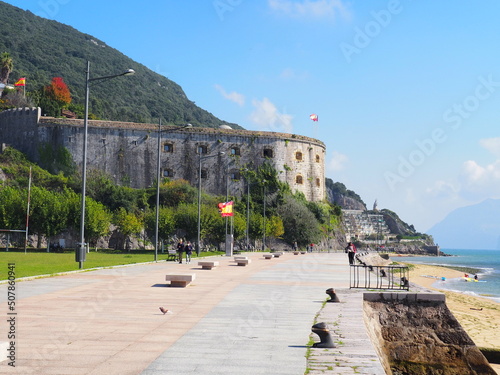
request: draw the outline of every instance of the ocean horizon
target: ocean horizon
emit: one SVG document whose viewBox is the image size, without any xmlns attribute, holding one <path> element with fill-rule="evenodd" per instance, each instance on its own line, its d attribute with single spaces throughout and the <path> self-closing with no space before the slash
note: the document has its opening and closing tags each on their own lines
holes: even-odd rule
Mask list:
<svg viewBox="0 0 500 375">
<path fill-rule="evenodd" d="M 417 256 L 408 258 L 408 263 L 413 263 L 442 266 L 455 267 L 464 267 L 477 269 L 477 275 L 479 282 L 465 281 L 462 277 L 436 281 L 432 286 L 437 288 L 466 294 L 488 298 L 500 303 L 500 250 L 464 249 L 450 249 L 442 248 L 440 251 L 451 256 Z M 474 277 L 474 273 L 469 276 Z"/>
</svg>

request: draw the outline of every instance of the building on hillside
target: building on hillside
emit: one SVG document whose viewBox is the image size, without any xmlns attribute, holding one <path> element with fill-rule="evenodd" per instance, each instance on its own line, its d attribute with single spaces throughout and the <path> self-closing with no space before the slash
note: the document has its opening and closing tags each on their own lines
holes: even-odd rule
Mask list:
<svg viewBox="0 0 500 375">
<path fill-rule="evenodd" d="M 354 239 L 369 243 L 371 242 L 378 245 L 385 243 L 386 237 L 390 234 L 390 230 L 381 214 L 373 214 L 360 210 L 342 210 L 346 231 L 346 241 L 350 241 Z"/>
<path fill-rule="evenodd" d="M 325 175 L 324 170 L 325 146 L 320 140 L 298 135 L 273 132 L 264 132 L 233 129 L 226 126 L 217 129 L 181 126 L 161 126 L 161 176 L 170 178 L 186 180 L 196 187 L 198 182 L 200 156 L 202 160 L 201 181 L 203 190 L 213 194 L 225 195 L 227 186 L 230 195 L 241 195 L 247 187 L 241 172 L 245 168 L 254 169 L 267 161 L 276 169 L 280 180 L 289 184 L 293 192 L 302 192 L 308 201 L 321 201 L 325 199 Z M 145 188 L 153 185 L 157 175 L 158 135 L 158 125 L 121 122 L 89 120 L 88 129 L 87 168 L 105 171 L 116 183 L 136 188 Z M 77 119 L 42 117 L 40 108 L 22 108 L 0 112 L 0 144 L 11 146 L 27 154 L 30 160 L 40 163 L 42 159 L 41 149 L 47 159 L 47 150 L 52 150 L 53 157 L 62 146 L 68 150 L 77 166 L 81 168 L 83 157 L 83 120 Z"/>
</svg>

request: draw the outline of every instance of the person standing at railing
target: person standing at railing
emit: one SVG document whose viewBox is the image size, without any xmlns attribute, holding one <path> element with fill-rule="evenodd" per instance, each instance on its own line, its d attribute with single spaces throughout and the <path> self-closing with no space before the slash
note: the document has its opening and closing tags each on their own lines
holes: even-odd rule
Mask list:
<svg viewBox="0 0 500 375">
<path fill-rule="evenodd" d="M 345 249 L 345 250 L 348 254 L 349 263 L 350 265 L 354 265 L 354 256 L 356 252 L 356 248 L 354 244 L 351 242 L 350 241 Z"/>
</svg>

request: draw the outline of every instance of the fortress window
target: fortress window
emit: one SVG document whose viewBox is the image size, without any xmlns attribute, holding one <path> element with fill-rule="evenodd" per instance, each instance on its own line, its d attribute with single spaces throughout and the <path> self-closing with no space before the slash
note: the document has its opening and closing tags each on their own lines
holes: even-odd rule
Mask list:
<svg viewBox="0 0 500 375">
<path fill-rule="evenodd" d="M 207 154 L 208 152 L 208 147 L 205 145 L 199 145 L 198 148 L 198 154 Z"/>
<path fill-rule="evenodd" d="M 269 158 L 273 158 L 273 150 L 269 148 L 265 148 L 263 151 L 263 157 Z"/>
<path fill-rule="evenodd" d="M 320 178 L 316 178 L 316 186 L 319 187 L 321 186 L 321 183 Z"/>
<path fill-rule="evenodd" d="M 297 175 L 296 178 L 296 184 L 303 184 L 303 179 L 301 175 Z"/>
<path fill-rule="evenodd" d="M 162 174 L 164 178 L 165 177 L 173 177 L 173 171 L 170 169 L 164 169 Z"/>
<path fill-rule="evenodd" d="M 230 151 L 230 154 L 233 155 L 239 156 L 240 154 L 240 148 L 238 147 L 232 147 Z"/>
<path fill-rule="evenodd" d="M 208 177 L 208 171 L 206 169 L 202 169 L 201 172 L 201 178 L 203 179 L 207 179 Z"/>
<path fill-rule="evenodd" d="M 241 175 L 239 171 L 232 171 L 230 174 L 231 181 L 232 180 L 239 180 L 241 179 Z"/>
<path fill-rule="evenodd" d="M 315 158 L 316 162 L 316 163 L 320 163 L 320 156 L 318 155 L 317 154 Z"/>
<path fill-rule="evenodd" d="M 174 148 L 172 143 L 164 143 L 163 146 L 163 152 L 169 153 L 173 153 Z"/>
<path fill-rule="evenodd" d="M 301 161 L 302 161 L 303 157 L 302 152 L 299 151 L 295 153 L 295 156 L 296 160 Z"/>
</svg>

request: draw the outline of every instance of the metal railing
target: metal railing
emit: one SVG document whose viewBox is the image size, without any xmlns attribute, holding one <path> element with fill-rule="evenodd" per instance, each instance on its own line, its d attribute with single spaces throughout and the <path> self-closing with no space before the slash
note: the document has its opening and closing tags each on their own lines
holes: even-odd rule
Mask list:
<svg viewBox="0 0 500 375">
<path fill-rule="evenodd" d="M 409 290 L 409 268 L 406 266 L 392 266 L 394 265 L 382 266 L 356 265 L 350 265 L 350 288 L 373 289 L 402 290 Z"/>
</svg>

